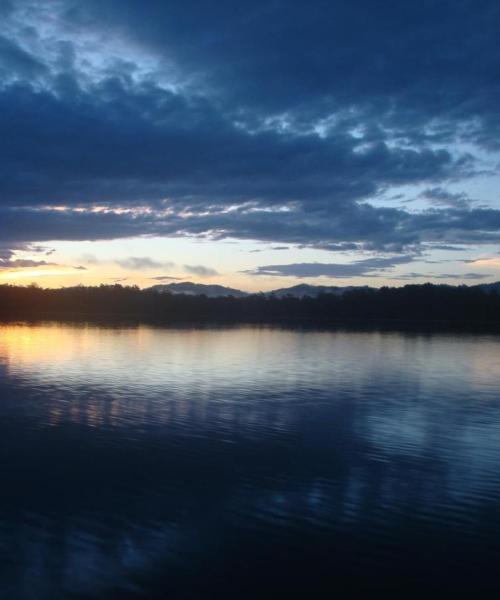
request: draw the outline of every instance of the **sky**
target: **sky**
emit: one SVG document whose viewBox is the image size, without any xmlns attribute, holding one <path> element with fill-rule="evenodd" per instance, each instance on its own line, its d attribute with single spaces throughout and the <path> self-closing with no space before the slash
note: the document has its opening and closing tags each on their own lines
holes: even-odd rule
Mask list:
<svg viewBox="0 0 500 600">
<path fill-rule="evenodd" d="M 221 284 L 250 291 L 268 290 L 303 283 L 327 285 L 400 285 L 425 282 L 473 285 L 500 280 L 500 3 L 496 0 L 381 0 L 235 1 L 176 0 L 0 0 L 0 283 L 43 285 L 49 287 L 122 283 L 142 287 L 178 281 Z"/>
</svg>

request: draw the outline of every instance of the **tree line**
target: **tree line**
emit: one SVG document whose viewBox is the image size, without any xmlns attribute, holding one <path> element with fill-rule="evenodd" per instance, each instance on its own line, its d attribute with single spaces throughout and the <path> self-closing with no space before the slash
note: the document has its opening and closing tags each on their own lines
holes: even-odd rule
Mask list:
<svg viewBox="0 0 500 600">
<path fill-rule="evenodd" d="M 356 289 L 339 296 L 331 294 L 300 298 L 289 296 L 281 298 L 259 294 L 238 298 L 229 296 L 214 298 L 165 293 L 154 290 L 142 290 L 134 286 L 110 285 L 69 287 L 57 289 L 45 289 L 34 285 L 28 286 L 0 285 L 0 318 L 72 317 L 99 318 L 132 317 L 170 322 L 201 322 L 220 321 L 237 322 L 316 321 L 364 320 L 443 321 L 454 323 L 500 322 L 500 296 L 494 291 L 485 291 L 476 287 L 423 284 L 405 286 L 400 288 Z"/>
</svg>

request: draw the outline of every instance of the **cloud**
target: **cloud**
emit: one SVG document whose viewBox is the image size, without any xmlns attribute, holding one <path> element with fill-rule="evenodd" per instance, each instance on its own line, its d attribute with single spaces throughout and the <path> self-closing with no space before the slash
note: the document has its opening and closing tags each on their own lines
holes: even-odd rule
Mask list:
<svg viewBox="0 0 500 600">
<path fill-rule="evenodd" d="M 100 264 L 100 262 L 98 258 L 94 255 L 89 253 L 85 253 L 80 256 L 80 260 L 88 264 L 93 266 L 99 264 Z"/>
<path fill-rule="evenodd" d="M 22 269 L 27 268 L 33 268 L 45 266 L 62 266 L 55 263 L 42 260 L 41 261 L 24 259 L 0 259 L 0 270 Z"/>
<path fill-rule="evenodd" d="M 161 0 L 151 0 L 146 8 L 133 0 L 79 0 L 68 14 L 70 24 L 96 28 L 100 32 L 123 34 L 167 67 L 178 85 L 192 85 L 251 123 L 262 124 L 262 114 L 284 130 L 295 122 L 304 128 L 325 119 L 324 129 L 329 130 L 328 116 L 334 113 L 363 126 L 367 121 L 375 136 L 378 128 L 390 125 L 402 138 L 439 140 L 453 138 L 458 134 L 484 144 L 497 144 L 499 123 L 497 104 L 499 55 L 497 37 L 500 20 L 500 9 L 496 0 L 484 0 L 479 7 L 473 0 L 408 3 L 374 3 L 370 0 L 320 0 L 313 5 L 297 2 L 243 0 L 236 5 L 224 2 L 215 10 L 194 0 L 166 3 Z M 462 46 L 457 46 L 456 39 L 466 40 Z M 456 123 L 469 125 L 457 130 Z"/>
<path fill-rule="evenodd" d="M 210 100 L 198 97 L 184 97 L 150 85 L 129 87 L 110 79 L 82 90 L 74 80 L 70 90 L 38 90 L 28 85 L 6 87 L 0 95 L 0 129 L 5 138 L 16 141 L 0 148 L 3 165 L 3 205 L 62 203 L 77 205 L 81 203 L 156 203 L 165 198 L 173 205 L 188 207 L 210 204 L 228 206 L 250 202 L 267 207 L 298 202 L 314 211 L 342 206 L 346 202 L 369 199 L 386 186 L 438 181 L 468 173 L 472 160 L 464 155 L 455 159 L 447 149 L 393 145 L 385 135 L 358 152 L 359 139 L 344 131 L 323 139 L 312 131 L 294 132 L 288 135 L 273 130 L 250 132 L 236 125 L 229 114 L 221 113 Z"/>
<path fill-rule="evenodd" d="M 218 275 L 218 271 L 212 268 L 201 265 L 184 265 L 184 270 L 189 273 L 201 277 L 209 277 L 213 276 Z"/>
<path fill-rule="evenodd" d="M 42 254 L 46 256 L 53 254 L 55 250 L 47 248 L 41 245 L 22 242 L 9 242 L 9 241 L 6 235 L 3 242 L 0 245 L 0 260 L 8 260 L 15 256 L 16 253 L 21 251 L 28 252 L 32 254 Z"/>
<path fill-rule="evenodd" d="M 457 244 L 445 244 L 433 243 L 426 246 L 430 249 L 437 250 L 451 251 L 456 252 L 464 252 L 469 249 L 465 246 Z M 442 260 L 437 262 L 443 262 Z"/>
<path fill-rule="evenodd" d="M 3 0 L 1 4 L 0 5 L 0 15 L 3 16 L 8 16 L 14 9 L 13 5 L 11 1 L 12 0 Z"/>
<path fill-rule="evenodd" d="M 10 247 L 6 247 L 0 246 L 0 261 L 6 261 L 10 259 L 14 255 L 15 249 L 14 249 Z"/>
<path fill-rule="evenodd" d="M 150 277 L 151 280 L 163 281 L 172 280 L 182 280 L 183 278 L 165 275 L 161 276 Z"/>
<path fill-rule="evenodd" d="M 0 238 L 5 246 L 56 240 L 100 240 L 153 235 L 248 239 L 335 251 L 419 252 L 425 244 L 451 249 L 454 245 L 500 243 L 500 210 L 476 208 L 464 192 L 450 192 L 446 186 L 471 180 L 483 168 L 483 150 L 500 150 L 499 53 L 500 6 L 496 0 L 462 1 L 374 3 L 370 0 L 307 3 L 275 1 L 221 2 L 217 7 L 189 0 L 178 2 L 119 0 L 86 0 L 1 3 L 3 24 L 0 47 Z M 381 206 L 379 200 L 397 196 L 401 185 L 421 191 L 432 207 L 419 212 Z M 168 268 L 169 263 L 133 256 L 119 265 L 131 269 Z"/>
<path fill-rule="evenodd" d="M 21 250 L 50 255 L 53 251 L 46 251 L 46 249 L 42 247 L 32 246 L 22 246 L 14 249 L 10 248 L 0 248 L 0 270 L 15 270 L 30 269 L 42 267 L 66 267 L 66 265 L 61 265 L 61 264 L 44 260 L 24 259 L 15 257 L 15 252 Z M 73 270 L 88 270 L 83 266 L 73 266 Z"/>
<path fill-rule="evenodd" d="M 470 259 L 466 259 L 461 262 L 468 264 L 472 264 L 476 265 L 480 267 L 485 266 L 487 267 L 500 268 L 500 259 L 495 257 L 486 258 L 482 258 Z"/>
<path fill-rule="evenodd" d="M 480 21 L 487 25 L 485 35 L 491 30 L 491 24 L 466 2 L 453 11 L 454 4 L 444 1 L 437 7 L 400 7 L 394 4 L 375 8 L 369 1 L 358 1 L 354 7 L 346 0 L 333 3 L 320 0 L 312 11 L 310 6 L 298 3 L 291 6 L 283 2 L 251 2 L 243 0 L 237 8 L 226 2 L 217 10 L 192 0 L 171 3 L 167 6 L 160 0 L 151 0 L 147 11 L 133 0 L 109 0 L 104 4 L 95 0 L 84 0 L 75 4 L 69 18 L 88 26 L 125 28 L 137 41 L 161 54 L 170 48 L 175 60 L 191 72 L 209 75 L 209 83 L 223 89 L 232 77 L 237 88 L 230 94 L 252 93 L 246 101 L 256 103 L 259 99 L 282 105 L 291 101 L 285 96 L 293 82 L 296 92 L 305 94 L 304 84 L 308 81 L 310 91 L 314 96 L 323 93 L 343 76 L 348 89 L 353 85 L 365 91 L 373 91 L 374 86 L 388 91 L 388 84 L 397 89 L 403 80 L 410 81 L 409 75 L 402 70 L 402 63 L 408 64 L 407 52 L 395 52 L 407 48 L 419 48 L 420 37 L 406 39 L 410 27 L 419 33 L 429 29 L 436 34 L 443 26 L 432 21 L 438 17 L 445 18 L 452 32 L 458 26 L 473 33 L 473 42 L 480 41 L 479 33 L 472 28 Z M 413 77 L 425 76 L 426 56 L 420 51 L 414 53 Z M 450 40 L 426 39 L 439 56 L 443 56 Z M 294 34 L 299 23 L 304 44 L 316 51 L 304 56 Z M 371 64 L 378 69 L 364 81 L 358 81 L 360 72 L 365 72 Z M 274 63 L 265 64 L 272 43 Z M 257 86 L 266 80 L 270 89 L 259 90 Z M 332 49 L 338 49 L 339 55 L 331 54 Z M 396 74 L 392 81 L 387 81 L 388 76 Z M 473 22 L 467 22 L 467 17 L 473 17 Z M 447 58 L 453 62 L 454 54 Z"/>
<path fill-rule="evenodd" d="M 295 263 L 283 265 L 272 265 L 260 266 L 253 271 L 248 272 L 256 275 L 279 276 L 291 276 L 299 278 L 327 277 L 332 278 L 367 277 L 376 277 L 380 272 L 384 272 L 390 269 L 394 266 L 411 262 L 414 260 L 414 256 L 404 256 L 389 257 L 385 258 L 377 257 L 355 261 L 351 263 Z"/>
<path fill-rule="evenodd" d="M 116 264 L 125 269 L 137 271 L 158 268 L 167 267 L 167 268 L 175 266 L 175 263 L 170 262 L 166 261 L 158 261 L 148 257 L 129 257 L 127 258 L 114 260 Z"/>
<path fill-rule="evenodd" d="M 451 249 L 456 245 L 463 248 L 464 244 L 500 244 L 500 210 L 479 208 L 468 210 L 452 209 L 435 209 L 414 213 L 397 208 L 375 207 L 368 204 L 356 203 L 346 205 L 331 214 L 326 212 L 312 213 L 299 206 L 286 211 L 240 208 L 231 211 L 217 210 L 186 214 L 169 211 L 165 213 L 162 209 L 134 213 L 121 210 L 103 212 L 96 212 L 90 209 L 63 210 L 24 208 L 0 210 L 0 239 L 4 240 L 5 247 L 30 241 L 42 242 L 59 239 L 74 240 L 103 240 L 144 235 L 165 236 L 201 236 L 216 240 L 227 238 L 238 239 L 253 239 L 269 242 L 279 242 L 334 251 L 352 249 L 389 252 L 415 252 L 427 244 L 431 248 Z M 151 268 L 171 268 L 172 264 L 145 258 Z M 124 269 L 130 264 L 123 258 Z M 139 262 L 137 269 L 145 265 Z"/>
<path fill-rule="evenodd" d="M 0 76 L 11 78 L 13 74 L 23 77 L 32 78 L 48 73 L 47 67 L 31 54 L 23 49 L 14 42 L 0 35 Z"/>
<path fill-rule="evenodd" d="M 471 203 L 471 199 L 464 192 L 456 193 L 452 193 L 440 187 L 425 189 L 420 195 L 420 197 L 429 200 L 432 204 L 437 206 L 452 207 L 460 209 L 468 209 Z"/>
</svg>

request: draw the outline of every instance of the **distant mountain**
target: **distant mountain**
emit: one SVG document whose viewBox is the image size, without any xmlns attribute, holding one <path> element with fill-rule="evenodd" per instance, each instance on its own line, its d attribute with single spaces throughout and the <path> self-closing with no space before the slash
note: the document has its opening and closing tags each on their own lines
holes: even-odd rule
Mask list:
<svg viewBox="0 0 500 600">
<path fill-rule="evenodd" d="M 482 284 L 479 284 L 475 286 L 472 286 L 478 288 L 486 292 L 496 291 L 499 295 L 500 293 L 500 281 L 498 282 Z"/>
<path fill-rule="evenodd" d="M 250 295 L 248 292 L 220 285 L 209 285 L 190 282 L 181 282 L 179 283 L 160 284 L 150 287 L 149 289 L 172 294 L 183 294 L 195 296 L 204 295 L 211 298 L 232 296 L 239 298 L 245 297 Z M 291 287 L 275 289 L 268 292 L 264 292 L 263 295 L 279 298 L 283 298 L 287 296 L 298 298 L 310 297 L 315 298 L 322 294 L 331 294 L 340 296 L 347 292 L 354 290 L 362 290 L 375 289 L 368 286 L 329 286 L 319 285 L 299 284 Z M 486 292 L 495 291 L 500 295 L 500 282 L 479 284 L 470 287 L 478 288 Z"/>
<path fill-rule="evenodd" d="M 183 282 L 179 283 L 161 284 L 152 286 L 148 289 L 165 293 L 178 294 L 183 294 L 195 296 L 204 295 L 211 298 L 228 296 L 239 297 L 244 297 L 249 295 L 248 293 L 235 289 L 219 285 L 213 285 L 199 284 L 191 282 Z"/>
<path fill-rule="evenodd" d="M 160 284 L 150 287 L 149 289 L 172 294 L 183 294 L 196 296 L 205 295 L 212 298 L 217 297 L 231 296 L 236 297 L 245 297 L 251 294 L 246 292 L 232 288 L 219 285 L 211 285 L 199 284 L 191 282 L 183 282 L 179 283 Z M 345 286 L 347 287 L 300 284 L 287 288 L 282 288 L 263 293 L 267 296 L 273 296 L 279 298 L 290 296 L 298 298 L 309 297 L 316 297 L 321 294 L 327 294 L 342 295 L 346 292 L 356 289 L 371 289 L 367 286 Z"/>
<path fill-rule="evenodd" d="M 327 294 L 342 295 L 346 292 L 356 289 L 370 289 L 369 286 L 348 286 L 344 287 L 336 286 L 325 286 L 319 285 L 317 286 L 305 284 L 298 284 L 298 285 L 287 288 L 276 289 L 266 293 L 266 295 L 271 295 L 280 298 L 290 296 L 299 298 L 308 297 L 316 297 L 322 294 Z"/>
</svg>

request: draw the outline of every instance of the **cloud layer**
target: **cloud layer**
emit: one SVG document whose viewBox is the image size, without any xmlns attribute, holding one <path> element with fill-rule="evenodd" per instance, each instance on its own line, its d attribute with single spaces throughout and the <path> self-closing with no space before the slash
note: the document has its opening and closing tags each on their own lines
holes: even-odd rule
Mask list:
<svg viewBox="0 0 500 600">
<path fill-rule="evenodd" d="M 179 2 L 116 0 L 55 1 L 19 0 L 2 4 L 4 26 L 0 39 L 0 238 L 5 248 L 52 240 L 99 240 L 146 235 L 252 239 L 333 250 L 363 250 L 415 256 L 426 245 L 500 244 L 500 210 L 493 204 L 480 208 L 455 186 L 479 176 L 486 155 L 495 157 L 500 148 L 500 45 L 500 5 L 495 1 L 393 2 L 352 1 L 203 3 L 193 0 Z M 431 204 L 418 211 L 388 200 L 400 187 Z M 344 271 L 344 277 L 370 271 L 370 264 L 360 259 Z M 337 278 L 346 265 L 324 265 L 323 274 Z M 294 274 L 315 271 L 321 266 L 295 265 Z M 255 272 L 286 270 L 287 265 L 270 265 Z M 199 275 L 213 275 L 194 265 L 184 270 Z"/>
<path fill-rule="evenodd" d="M 292 276 L 300 278 L 321 277 L 338 278 L 361 277 L 368 276 L 375 277 L 397 265 L 409 263 L 415 260 L 409 254 L 390 258 L 372 258 L 355 261 L 351 263 L 306 263 L 275 265 L 259 266 L 253 273 L 257 275 L 286 276 Z"/>
</svg>

